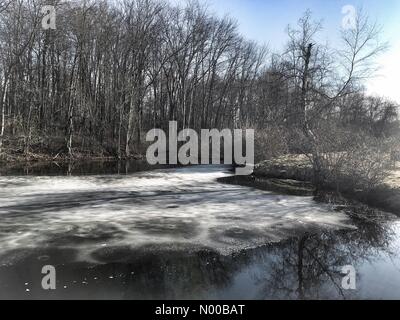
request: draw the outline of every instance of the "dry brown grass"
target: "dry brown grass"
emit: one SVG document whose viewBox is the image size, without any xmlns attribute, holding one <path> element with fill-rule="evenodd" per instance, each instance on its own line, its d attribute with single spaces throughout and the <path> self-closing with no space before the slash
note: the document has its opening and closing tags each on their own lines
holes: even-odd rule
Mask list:
<svg viewBox="0 0 400 320">
<path fill-rule="evenodd" d="M 400 162 L 397 162 L 396 164 L 396 168 L 389 170 L 388 175 L 384 182 L 387 185 L 392 188 L 400 189 Z"/>
</svg>

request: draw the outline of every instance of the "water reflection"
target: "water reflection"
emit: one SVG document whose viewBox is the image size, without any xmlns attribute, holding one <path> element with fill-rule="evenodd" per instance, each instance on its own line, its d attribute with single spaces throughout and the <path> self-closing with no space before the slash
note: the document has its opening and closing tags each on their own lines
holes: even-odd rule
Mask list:
<svg viewBox="0 0 400 320">
<path fill-rule="evenodd" d="M 368 223 L 359 225 L 359 231 L 347 231 L 325 232 L 314 235 L 308 234 L 276 244 L 271 244 L 255 249 L 243 250 L 231 255 L 223 255 L 208 248 L 174 244 L 166 245 L 148 245 L 137 248 L 127 246 L 107 248 L 102 248 L 92 253 L 93 262 L 78 262 L 75 250 L 52 248 L 25 252 L 21 249 L 8 253 L 8 257 L 2 257 L 3 264 L 0 268 L 0 298 L 4 298 L 127 299 L 336 299 L 385 298 L 400 298 L 400 273 L 396 266 L 400 265 L 400 258 L 397 251 L 400 225 L 395 223 L 391 228 L 387 223 Z M 46 292 L 40 289 L 40 270 L 43 264 L 56 264 L 58 279 L 56 291 Z M 356 291 L 342 290 L 340 268 L 345 265 L 353 265 L 358 273 Z M 378 283 L 369 281 L 384 273 L 390 272 L 390 277 Z"/>
<path fill-rule="evenodd" d="M 363 266 L 370 264 L 374 265 L 377 260 L 390 264 L 399 262 L 399 257 L 393 250 L 394 241 L 400 234 L 384 223 L 371 222 L 359 224 L 359 230 L 350 232 L 343 231 L 332 233 L 324 233 L 317 235 L 305 235 L 297 239 L 293 239 L 271 248 L 268 254 L 274 258 L 267 261 L 266 266 L 267 271 L 258 279 L 263 286 L 262 296 L 269 299 L 343 299 L 366 298 L 380 298 L 368 284 L 368 277 L 376 277 L 377 275 L 364 273 Z M 341 273 L 342 266 L 352 265 L 357 270 L 357 291 L 347 291 L 342 288 L 343 275 Z M 387 292 L 391 298 L 400 298 L 400 291 Z M 394 280 L 398 281 L 398 289 L 400 290 L 400 273 L 396 272 L 392 275 Z"/>
<path fill-rule="evenodd" d="M 150 166 L 146 161 L 132 160 L 100 161 L 67 161 L 59 162 L 55 161 L 49 162 L 43 162 L 19 164 L 14 166 L 0 166 L 0 175 L 7 176 L 76 176 L 99 175 L 113 174 L 114 175 L 123 175 L 153 169 L 172 168 L 177 166 Z"/>
</svg>

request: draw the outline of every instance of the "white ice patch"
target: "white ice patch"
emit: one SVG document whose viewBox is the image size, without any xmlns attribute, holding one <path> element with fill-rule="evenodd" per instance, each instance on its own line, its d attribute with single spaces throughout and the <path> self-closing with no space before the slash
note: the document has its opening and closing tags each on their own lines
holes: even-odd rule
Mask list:
<svg viewBox="0 0 400 320">
<path fill-rule="evenodd" d="M 82 254 L 82 258 L 86 259 L 92 251 L 105 246 L 125 246 L 134 247 L 150 244 L 179 244 L 210 247 L 223 253 L 256 246 L 290 237 L 301 231 L 321 229 L 333 229 L 352 228 L 350 221 L 345 214 L 334 211 L 331 207 L 317 203 L 310 197 L 300 197 L 275 194 L 246 187 L 221 184 L 216 182 L 217 178 L 229 175 L 225 168 L 220 166 L 200 166 L 189 168 L 151 171 L 124 176 L 44 177 L 0 177 L 0 238 L 1 244 L 0 255 L 12 249 L 36 247 L 56 247 L 77 248 Z"/>
</svg>

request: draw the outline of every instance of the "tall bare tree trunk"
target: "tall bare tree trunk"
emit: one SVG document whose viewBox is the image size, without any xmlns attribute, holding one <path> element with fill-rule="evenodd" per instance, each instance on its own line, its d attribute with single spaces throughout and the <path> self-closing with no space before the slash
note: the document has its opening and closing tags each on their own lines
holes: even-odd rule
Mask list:
<svg viewBox="0 0 400 320">
<path fill-rule="evenodd" d="M 135 98 L 134 89 L 132 89 L 130 100 L 128 118 L 128 122 L 126 136 L 126 145 L 125 149 L 126 157 L 130 158 L 131 154 L 131 150 L 130 147 L 131 139 L 133 134 L 134 116 L 135 118 L 134 112 L 135 114 Z"/>
<path fill-rule="evenodd" d="M 4 82 L 4 86 L 2 92 L 1 101 L 0 99 L 1 107 L 1 122 L 0 141 L 0 154 L 2 153 L 3 149 L 3 143 L 5 131 L 5 110 L 6 98 L 6 94 L 8 83 L 8 76 L 6 76 Z"/>
</svg>

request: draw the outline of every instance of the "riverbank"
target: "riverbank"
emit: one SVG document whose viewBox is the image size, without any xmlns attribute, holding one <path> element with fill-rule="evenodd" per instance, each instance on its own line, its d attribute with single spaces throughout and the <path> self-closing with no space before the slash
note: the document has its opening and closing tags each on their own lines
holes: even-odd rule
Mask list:
<svg viewBox="0 0 400 320">
<path fill-rule="evenodd" d="M 318 193 L 312 183 L 313 172 L 312 167 L 308 160 L 305 156 L 287 156 L 261 162 L 255 166 L 254 174 L 250 176 L 237 176 L 220 179 L 220 182 L 231 184 L 235 184 L 253 187 L 260 189 L 293 195 L 315 196 L 316 200 L 333 203 L 341 205 L 357 205 L 359 208 L 360 203 L 376 209 L 383 210 L 394 214 L 400 217 L 400 170 L 396 169 L 390 170 L 386 178 L 382 184 L 368 191 L 361 190 L 349 191 L 340 193 L 332 189 L 324 190 Z"/>
<path fill-rule="evenodd" d="M 106 175 L 111 174 L 128 174 L 140 171 L 146 171 L 155 168 L 154 166 L 150 166 L 147 161 L 133 158 L 129 159 L 119 159 L 112 157 L 94 157 L 92 158 L 85 158 L 85 160 L 77 159 L 60 158 L 55 160 L 47 161 L 42 159 L 35 161 L 20 161 L 0 162 L 0 176 L 17 176 L 36 175 L 40 176 L 45 175 L 57 176 L 74 175 L 85 175 L 102 174 Z M 166 166 L 156 166 L 162 168 Z"/>
<path fill-rule="evenodd" d="M 88 167 L 93 163 L 111 163 L 122 162 L 143 161 L 143 156 L 139 155 L 134 155 L 128 158 L 124 156 L 120 158 L 116 156 L 100 154 L 80 153 L 76 152 L 72 157 L 66 154 L 33 153 L 26 154 L 18 153 L 2 153 L 0 156 L 0 175 L 12 172 L 30 172 L 31 170 L 36 171 L 36 169 L 48 168 L 52 166 L 63 168 L 82 166 Z"/>
<path fill-rule="evenodd" d="M 22 163 L 35 163 L 40 162 L 42 163 L 54 161 L 60 162 L 81 161 L 102 161 L 125 160 L 143 160 L 143 155 L 136 154 L 129 157 L 119 157 L 116 155 L 107 155 L 99 153 L 74 153 L 72 157 L 67 154 L 62 153 L 57 154 L 41 153 L 30 153 L 26 154 L 22 153 L 2 153 L 0 156 L 0 165 L 7 164 L 15 165 L 19 165 Z"/>
</svg>

